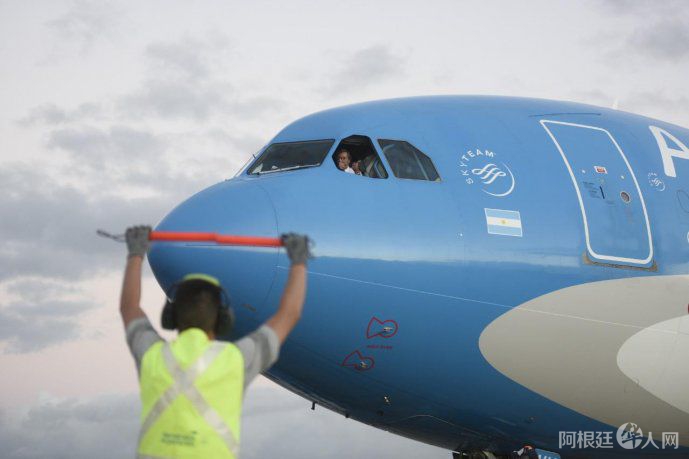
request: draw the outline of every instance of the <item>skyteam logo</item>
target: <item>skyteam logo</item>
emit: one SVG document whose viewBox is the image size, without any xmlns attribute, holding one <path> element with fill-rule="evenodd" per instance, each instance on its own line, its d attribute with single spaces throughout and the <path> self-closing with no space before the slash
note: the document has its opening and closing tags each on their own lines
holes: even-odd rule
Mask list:
<svg viewBox="0 0 689 459">
<path fill-rule="evenodd" d="M 468 185 L 479 184 L 482 191 L 490 196 L 501 197 L 507 196 L 513 192 L 516 182 L 514 175 L 506 163 L 497 161 L 497 156 L 494 151 L 477 149 L 468 151 L 460 157 L 460 171 L 465 180 Z"/>
<path fill-rule="evenodd" d="M 489 163 L 481 169 L 472 169 L 472 173 L 479 176 L 482 182 L 486 185 L 492 184 L 497 178 L 501 177 L 505 177 L 507 174 L 500 169 L 499 167 L 492 163 Z"/>
</svg>

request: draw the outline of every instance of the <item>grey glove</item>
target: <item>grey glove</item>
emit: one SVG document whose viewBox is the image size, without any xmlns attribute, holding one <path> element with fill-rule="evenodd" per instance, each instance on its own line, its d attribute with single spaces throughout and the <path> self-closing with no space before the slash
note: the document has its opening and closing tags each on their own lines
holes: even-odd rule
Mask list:
<svg viewBox="0 0 689 459">
<path fill-rule="evenodd" d="M 143 258 L 147 253 L 149 242 L 149 237 L 151 230 L 151 226 L 138 226 L 130 227 L 126 230 L 125 237 L 128 249 L 128 258 L 135 256 L 139 256 Z"/>
<path fill-rule="evenodd" d="M 306 264 L 307 260 L 313 257 L 309 249 L 310 241 L 307 236 L 294 233 L 289 233 L 281 235 L 282 242 L 293 265 L 296 264 Z"/>
</svg>

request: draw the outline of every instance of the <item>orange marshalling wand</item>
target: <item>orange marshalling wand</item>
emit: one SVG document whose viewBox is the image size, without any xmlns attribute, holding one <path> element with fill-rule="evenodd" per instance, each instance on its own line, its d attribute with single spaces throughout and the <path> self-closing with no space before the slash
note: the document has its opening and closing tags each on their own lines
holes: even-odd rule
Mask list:
<svg viewBox="0 0 689 459">
<path fill-rule="evenodd" d="M 215 242 L 219 244 L 270 247 L 278 247 L 282 246 L 282 241 L 278 238 L 244 236 L 228 235 L 223 235 L 215 233 L 197 232 L 181 232 L 159 231 L 152 231 L 148 240 L 155 241 L 197 242 Z"/>
</svg>

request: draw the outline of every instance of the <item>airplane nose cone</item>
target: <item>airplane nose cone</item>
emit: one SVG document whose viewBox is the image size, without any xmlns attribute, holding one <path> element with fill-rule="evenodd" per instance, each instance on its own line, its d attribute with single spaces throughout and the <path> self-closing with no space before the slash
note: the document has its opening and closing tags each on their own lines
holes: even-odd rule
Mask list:
<svg viewBox="0 0 689 459">
<path fill-rule="evenodd" d="M 234 336 L 242 335 L 267 318 L 268 312 L 264 304 L 275 275 L 278 257 L 278 248 L 227 246 L 209 242 L 152 242 L 148 255 L 150 265 L 159 284 L 169 295 L 173 294 L 174 284 L 189 273 L 204 273 L 218 278 L 226 291 L 237 318 Z M 265 191 L 256 184 L 238 181 L 227 181 L 213 186 L 187 199 L 170 212 L 155 229 L 156 231 L 205 232 L 232 235 L 278 237 L 277 220 L 272 202 Z"/>
</svg>

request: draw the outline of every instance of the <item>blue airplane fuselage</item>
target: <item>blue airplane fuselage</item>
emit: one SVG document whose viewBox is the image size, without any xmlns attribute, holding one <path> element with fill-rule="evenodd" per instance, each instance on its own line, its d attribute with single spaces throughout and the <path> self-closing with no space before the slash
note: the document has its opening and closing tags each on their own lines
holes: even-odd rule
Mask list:
<svg viewBox="0 0 689 459">
<path fill-rule="evenodd" d="M 315 258 L 309 263 L 308 293 L 301 320 L 282 348 L 279 360 L 265 375 L 309 400 L 366 424 L 456 451 L 488 450 L 502 455 L 526 443 L 570 457 L 599 457 L 640 454 L 689 455 L 688 340 L 689 264 L 689 129 L 632 114 L 574 103 L 504 97 L 440 96 L 370 102 L 315 113 L 289 125 L 266 145 L 332 139 L 332 144 L 320 166 L 254 174 L 250 165 L 231 179 L 210 187 L 181 204 L 158 225 L 157 230 L 200 231 L 273 237 L 291 231 L 307 234 L 315 243 Z M 290 263 L 283 250 L 202 244 L 155 243 L 149 260 L 164 290 L 191 271 L 217 275 L 229 293 L 238 321 L 232 339 L 250 332 L 276 312 Z M 368 139 L 389 177 L 377 179 L 341 172 L 331 158 L 345 139 Z M 431 158 L 440 180 L 401 179 L 380 140 L 406 141 Z M 629 449 L 620 444 L 618 428 L 630 422 L 643 429 L 642 443 Z M 679 447 L 661 445 L 662 433 L 678 433 Z M 576 445 L 577 433 L 593 432 L 594 444 Z M 658 449 L 646 443 L 650 431 Z"/>
</svg>

